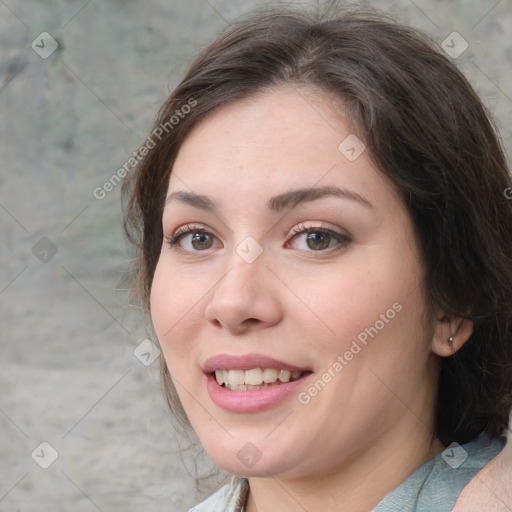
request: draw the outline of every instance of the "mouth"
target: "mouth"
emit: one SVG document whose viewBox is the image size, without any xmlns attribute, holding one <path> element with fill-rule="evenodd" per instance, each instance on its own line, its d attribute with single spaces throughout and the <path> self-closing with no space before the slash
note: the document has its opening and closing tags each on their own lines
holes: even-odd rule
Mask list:
<svg viewBox="0 0 512 512">
<path fill-rule="evenodd" d="M 220 407 L 231 412 L 255 412 L 267 409 L 280 403 L 300 390 L 304 385 L 304 381 L 313 372 L 308 368 L 303 368 L 288 364 L 262 355 L 250 354 L 242 356 L 219 355 L 207 360 L 203 367 L 203 372 L 206 377 L 206 387 L 211 400 Z"/>
</svg>

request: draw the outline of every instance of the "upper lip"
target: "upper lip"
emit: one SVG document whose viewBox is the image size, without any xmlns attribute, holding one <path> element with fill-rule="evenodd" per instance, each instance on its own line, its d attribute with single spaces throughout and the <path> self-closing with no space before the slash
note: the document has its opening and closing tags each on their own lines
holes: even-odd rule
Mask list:
<svg viewBox="0 0 512 512">
<path fill-rule="evenodd" d="M 237 356 L 226 354 L 218 354 L 206 360 L 203 366 L 203 373 L 211 373 L 216 370 L 225 369 L 231 369 L 248 370 L 256 368 L 266 368 L 285 369 L 292 372 L 295 371 L 305 372 L 310 371 L 310 369 L 289 364 L 261 354 L 249 354 Z"/>
</svg>

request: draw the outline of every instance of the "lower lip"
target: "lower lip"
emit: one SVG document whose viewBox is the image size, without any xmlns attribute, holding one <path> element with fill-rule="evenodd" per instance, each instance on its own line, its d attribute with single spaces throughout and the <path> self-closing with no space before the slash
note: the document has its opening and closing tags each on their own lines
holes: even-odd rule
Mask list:
<svg viewBox="0 0 512 512">
<path fill-rule="evenodd" d="M 304 380 L 311 374 L 307 374 L 294 381 L 280 384 L 257 390 L 243 391 L 231 391 L 219 385 L 213 373 L 205 376 L 207 379 L 207 390 L 210 397 L 216 405 L 228 411 L 242 413 L 261 411 L 276 405 L 298 391 L 304 384 Z"/>
</svg>

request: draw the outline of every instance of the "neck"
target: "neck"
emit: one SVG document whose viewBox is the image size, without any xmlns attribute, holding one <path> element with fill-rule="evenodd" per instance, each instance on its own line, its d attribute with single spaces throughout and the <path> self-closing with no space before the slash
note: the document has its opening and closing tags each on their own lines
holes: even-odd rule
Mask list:
<svg viewBox="0 0 512 512">
<path fill-rule="evenodd" d="M 353 512 L 367 512 L 375 507 L 386 495 L 400 484 L 416 469 L 445 448 L 424 426 L 417 426 L 414 433 L 404 437 L 402 432 L 397 433 L 396 428 L 387 435 L 385 441 L 381 438 L 367 445 L 364 450 L 349 462 L 345 462 L 336 467 L 309 477 L 284 478 L 249 478 L 250 490 L 246 512 L 302 512 L 306 510 L 328 510 L 334 512 L 348 511 Z"/>
</svg>

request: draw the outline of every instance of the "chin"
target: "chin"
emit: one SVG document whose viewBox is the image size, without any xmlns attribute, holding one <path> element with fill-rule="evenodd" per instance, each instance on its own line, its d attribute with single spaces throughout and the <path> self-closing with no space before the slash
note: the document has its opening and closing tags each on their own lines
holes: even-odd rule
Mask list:
<svg viewBox="0 0 512 512">
<path fill-rule="evenodd" d="M 244 438 L 231 438 L 225 443 L 221 444 L 218 439 L 212 439 L 202 443 L 206 451 L 215 464 L 225 471 L 240 477 L 266 477 L 270 474 L 274 475 L 283 471 L 283 460 L 287 460 L 290 458 L 284 453 L 276 453 L 275 447 L 268 445 L 263 447 L 261 442 L 252 442 L 247 440 L 251 436 L 244 436 Z M 263 436 L 254 437 L 252 438 L 261 440 Z M 270 457 L 265 453 L 271 453 Z"/>
</svg>

